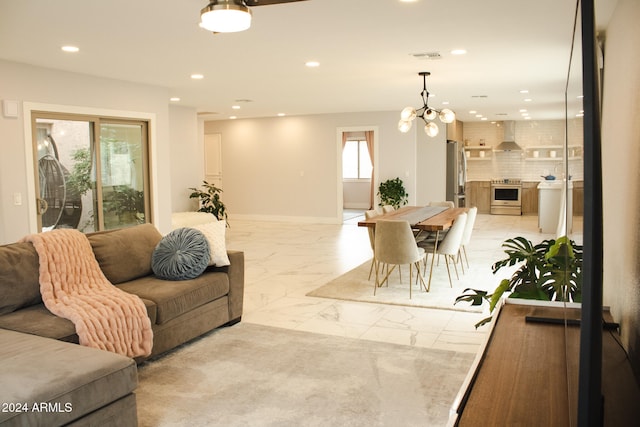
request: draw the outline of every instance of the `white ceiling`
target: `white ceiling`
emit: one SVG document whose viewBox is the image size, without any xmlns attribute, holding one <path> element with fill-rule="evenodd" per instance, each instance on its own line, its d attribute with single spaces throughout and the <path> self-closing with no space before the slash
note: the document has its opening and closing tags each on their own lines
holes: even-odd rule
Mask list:
<svg viewBox="0 0 640 427">
<path fill-rule="evenodd" d="M 288 115 L 399 110 L 408 105 L 421 106 L 422 79 L 417 72 L 431 71 L 426 87 L 435 95 L 428 104 L 437 109 L 445 99 L 463 121 L 480 120 L 468 112 L 474 110 L 491 120 L 521 120 L 520 108 L 527 108 L 532 119 L 563 119 L 564 92 L 572 38 L 575 0 L 458 0 L 454 1 L 418 0 L 408 3 L 397 0 L 312 0 L 253 8 L 253 26 L 243 33 L 213 34 L 199 28 L 199 11 L 208 0 L 0 0 L 0 58 L 41 66 L 166 87 L 170 95 L 182 98 L 178 105 L 193 106 L 213 119 L 225 119 L 234 114 L 240 117 L 270 117 L 282 112 Z M 411 54 L 439 51 L 441 60 L 418 59 Z M 605 20 L 616 0 L 598 0 Z M 81 49 L 77 54 L 62 53 L 61 45 L 76 45 Z M 304 65 L 307 60 L 318 60 L 321 66 L 311 69 Z M 457 48 L 467 49 L 467 55 L 455 56 L 449 52 Z M 191 73 L 202 73 L 205 79 L 197 81 L 190 79 Z M 237 111 L 230 109 L 235 103 L 243 107 Z M 530 90 L 526 96 L 518 92 L 523 89 Z"/>
</svg>

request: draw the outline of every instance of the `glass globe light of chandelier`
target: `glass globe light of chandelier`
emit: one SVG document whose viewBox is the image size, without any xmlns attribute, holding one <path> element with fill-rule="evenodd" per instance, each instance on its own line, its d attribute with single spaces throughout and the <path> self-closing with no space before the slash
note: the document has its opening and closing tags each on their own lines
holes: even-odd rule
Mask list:
<svg viewBox="0 0 640 427">
<path fill-rule="evenodd" d="M 406 133 L 411 129 L 412 125 L 412 121 L 408 120 L 405 120 L 401 119 L 398 124 L 398 128 L 400 132 L 405 133 Z"/>
<path fill-rule="evenodd" d="M 433 120 L 436 118 L 437 114 L 438 113 L 434 110 L 430 108 L 429 108 L 425 110 L 424 114 L 424 118 L 427 120 Z"/>
<path fill-rule="evenodd" d="M 405 107 L 401 112 L 401 119 L 405 121 L 410 121 L 415 119 L 416 117 L 416 112 L 415 108 L 411 107 Z"/>
<path fill-rule="evenodd" d="M 433 137 L 437 136 L 439 132 L 439 128 L 438 127 L 435 123 L 431 122 L 430 122 L 426 124 L 424 128 L 425 132 L 428 136 Z"/>
<path fill-rule="evenodd" d="M 455 119 L 455 113 L 449 109 L 444 109 L 440 111 L 439 116 L 440 120 L 444 123 L 452 123 Z"/>
</svg>

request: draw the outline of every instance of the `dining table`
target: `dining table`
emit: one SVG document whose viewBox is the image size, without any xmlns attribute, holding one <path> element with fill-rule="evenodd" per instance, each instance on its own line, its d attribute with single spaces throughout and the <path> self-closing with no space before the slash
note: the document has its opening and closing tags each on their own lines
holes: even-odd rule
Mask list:
<svg viewBox="0 0 640 427">
<path fill-rule="evenodd" d="M 453 207 L 455 208 L 436 206 L 404 206 L 390 212 L 382 214 L 372 218 L 362 220 L 358 222 L 358 226 L 367 227 L 375 227 L 377 220 L 403 220 L 409 222 L 411 228 L 417 231 L 416 238 L 423 232 L 431 232 L 435 233 L 435 240 L 428 284 L 429 290 L 433 271 L 434 261 L 437 254 L 437 247 L 441 231 L 448 230 L 459 215 L 468 212 L 469 208 L 465 207 Z"/>
</svg>

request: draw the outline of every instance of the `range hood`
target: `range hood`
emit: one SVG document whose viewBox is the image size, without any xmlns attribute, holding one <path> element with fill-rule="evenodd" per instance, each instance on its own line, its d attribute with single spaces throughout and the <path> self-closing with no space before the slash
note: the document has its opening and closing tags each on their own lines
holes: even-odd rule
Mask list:
<svg viewBox="0 0 640 427">
<path fill-rule="evenodd" d="M 515 141 L 515 121 L 503 121 L 503 127 L 504 131 L 503 140 L 496 148 L 496 150 L 501 151 L 510 151 L 523 150 Z"/>
</svg>

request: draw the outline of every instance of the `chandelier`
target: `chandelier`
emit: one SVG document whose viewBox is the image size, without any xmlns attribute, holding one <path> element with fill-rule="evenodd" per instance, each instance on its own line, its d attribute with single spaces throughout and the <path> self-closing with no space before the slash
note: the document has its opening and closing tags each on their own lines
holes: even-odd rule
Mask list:
<svg viewBox="0 0 640 427">
<path fill-rule="evenodd" d="M 403 109 L 400 115 L 401 118 L 398 124 L 398 128 L 401 132 L 406 133 L 411 129 L 413 120 L 419 116 L 425 123 L 424 132 L 431 137 L 435 137 L 439 131 L 437 124 L 432 122 L 438 117 L 443 123 L 452 123 L 455 119 L 455 113 L 448 109 L 437 110 L 428 106 L 429 93 L 426 87 L 426 77 L 430 75 L 430 72 L 420 72 L 419 75 L 423 77 L 423 89 L 420 94 L 423 101 L 423 106 L 417 110 L 412 107 L 407 107 Z"/>
</svg>

